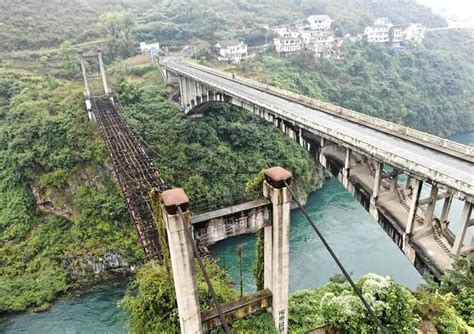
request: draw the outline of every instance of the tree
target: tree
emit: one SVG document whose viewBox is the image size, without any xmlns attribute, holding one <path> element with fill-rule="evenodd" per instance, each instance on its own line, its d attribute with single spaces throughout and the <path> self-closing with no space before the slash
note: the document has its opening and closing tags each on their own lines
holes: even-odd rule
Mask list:
<svg viewBox="0 0 474 334">
<path fill-rule="evenodd" d="M 128 318 L 127 326 L 130 333 L 175 333 L 179 332 L 179 321 L 174 284 L 172 275 L 166 271 L 165 266 L 160 266 L 151 261 L 138 270 L 136 278 L 128 288 L 125 296 L 119 304 L 127 312 Z M 205 265 L 215 291 L 220 301 L 224 303 L 229 302 L 237 297 L 227 273 L 221 270 L 216 263 L 210 260 L 206 260 Z M 199 303 L 202 310 L 213 308 L 214 305 L 203 276 L 198 268 L 197 273 Z"/>
<path fill-rule="evenodd" d="M 106 36 L 107 41 L 107 45 L 109 52 L 113 58 L 125 58 L 130 57 L 133 53 L 133 44 L 134 42 L 132 34 L 133 21 L 130 16 L 120 12 L 110 12 L 101 16 L 99 23 L 99 27 L 102 29 Z"/>
<path fill-rule="evenodd" d="M 76 51 L 72 43 L 68 41 L 66 41 L 61 44 L 59 51 L 59 55 L 61 59 L 61 62 L 63 70 L 63 74 L 66 79 L 71 79 L 79 72 L 78 63 L 78 58 L 76 54 Z"/>
</svg>

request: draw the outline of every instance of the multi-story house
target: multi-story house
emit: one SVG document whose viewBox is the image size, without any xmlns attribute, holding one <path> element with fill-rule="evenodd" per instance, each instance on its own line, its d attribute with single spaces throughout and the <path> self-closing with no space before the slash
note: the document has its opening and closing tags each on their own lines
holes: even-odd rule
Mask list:
<svg viewBox="0 0 474 334">
<path fill-rule="evenodd" d="M 291 26 L 279 27 L 274 28 L 273 32 L 277 35 L 274 39 L 275 50 L 280 53 L 285 53 L 296 52 L 305 49 L 311 50 L 319 54 L 323 53 L 328 54 L 332 54 L 330 51 L 334 49 L 336 46 L 334 35 L 330 30 L 330 26 L 332 22 L 331 18 L 326 15 L 313 15 L 307 18 L 309 24 L 295 24 Z"/>
<path fill-rule="evenodd" d="M 224 61 L 228 61 L 237 62 L 241 60 L 246 59 L 248 56 L 247 44 L 243 43 L 242 41 L 234 40 L 230 40 L 226 41 L 219 41 L 215 44 L 214 48 L 218 55 L 218 60 Z"/>
<path fill-rule="evenodd" d="M 406 40 L 411 41 L 416 43 L 420 43 L 423 39 L 424 38 L 426 29 L 424 25 L 419 23 L 410 23 L 404 32 L 405 38 Z"/>
<path fill-rule="evenodd" d="M 279 53 L 287 53 L 294 52 L 302 50 L 304 46 L 303 41 L 301 38 L 286 37 L 277 37 L 272 41 L 274 41 L 275 51 Z"/>
<path fill-rule="evenodd" d="M 364 33 L 366 35 L 368 43 L 387 43 L 385 42 L 397 43 L 401 42 L 405 40 L 416 42 L 420 42 L 423 40 L 425 32 L 425 27 L 421 24 L 410 23 L 408 26 L 394 25 L 391 22 L 388 18 L 377 18 L 372 25 L 365 28 Z"/>
<path fill-rule="evenodd" d="M 330 16 L 326 15 L 312 15 L 307 18 L 307 20 L 312 30 L 317 30 L 321 29 L 325 30 L 329 30 L 331 25 L 333 21 Z"/>
<path fill-rule="evenodd" d="M 384 43 L 390 41 L 390 31 L 393 25 L 387 18 L 379 18 L 374 20 L 374 24 L 365 28 L 364 33 L 367 37 L 368 43 Z"/>
<path fill-rule="evenodd" d="M 398 25 L 396 26 L 392 26 L 389 32 L 390 39 L 389 41 L 393 43 L 397 43 L 402 42 L 405 38 L 405 31 L 403 26 Z"/>
</svg>

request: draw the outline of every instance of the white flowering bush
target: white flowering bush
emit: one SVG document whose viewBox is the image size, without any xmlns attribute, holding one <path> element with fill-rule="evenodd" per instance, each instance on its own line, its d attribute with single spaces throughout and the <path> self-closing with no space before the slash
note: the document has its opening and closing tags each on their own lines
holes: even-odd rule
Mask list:
<svg viewBox="0 0 474 334">
<path fill-rule="evenodd" d="M 390 333 L 414 333 L 419 318 L 413 311 L 417 301 L 409 290 L 397 284 L 390 277 L 382 277 L 375 274 L 368 274 L 359 279 L 356 284 L 369 304 L 374 310 L 376 314 Z M 351 333 L 363 334 L 376 333 L 378 329 L 374 321 L 371 317 L 354 291 L 346 285 L 346 289 L 338 295 L 332 292 L 326 293 L 321 300 L 321 313 L 325 323 L 326 324 L 346 332 Z"/>
</svg>

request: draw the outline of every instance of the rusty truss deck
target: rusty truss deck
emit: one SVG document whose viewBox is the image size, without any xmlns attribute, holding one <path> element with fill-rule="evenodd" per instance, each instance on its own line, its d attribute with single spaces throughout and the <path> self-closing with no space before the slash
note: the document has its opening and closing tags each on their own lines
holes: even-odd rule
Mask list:
<svg viewBox="0 0 474 334">
<path fill-rule="evenodd" d="M 98 123 L 103 137 L 107 145 L 109 155 L 124 196 L 130 216 L 136 228 L 137 233 L 147 258 L 155 260 L 161 263 L 161 251 L 159 246 L 157 229 L 154 221 L 149 193 L 152 188 L 156 188 L 161 191 L 166 190 L 167 186 L 139 141 L 121 113 L 119 108 L 106 98 L 98 98 L 93 101 L 94 114 Z"/>
</svg>

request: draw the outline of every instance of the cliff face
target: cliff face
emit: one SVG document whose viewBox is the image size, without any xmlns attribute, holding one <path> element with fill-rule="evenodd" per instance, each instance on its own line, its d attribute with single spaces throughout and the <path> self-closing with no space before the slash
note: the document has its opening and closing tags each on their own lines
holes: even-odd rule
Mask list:
<svg viewBox="0 0 474 334">
<path fill-rule="evenodd" d="M 81 218 L 81 207 L 75 197 L 81 190 L 81 186 L 96 189 L 105 189 L 110 180 L 117 184 L 113 169 L 107 161 L 103 166 L 95 168 L 88 166 L 79 169 L 70 176 L 62 188 L 48 187 L 43 187 L 37 184 L 32 185 L 31 191 L 35 199 L 37 208 L 42 212 L 48 215 L 52 215 L 69 221 L 72 223 Z M 127 251 L 118 249 L 114 251 L 109 251 L 106 246 L 101 252 L 70 254 L 61 260 L 61 266 L 68 272 L 68 282 L 76 284 L 77 283 L 89 285 L 93 282 L 99 281 L 110 274 L 121 273 L 121 274 L 134 273 L 136 266 L 136 261 L 129 261 L 130 256 Z M 109 222 L 118 228 L 130 223 L 126 218 L 126 222 L 116 218 Z"/>
</svg>

